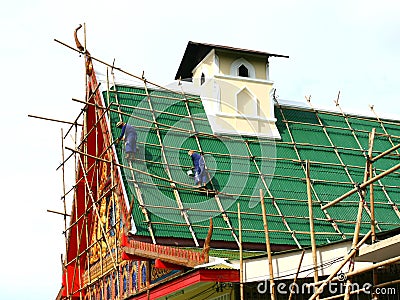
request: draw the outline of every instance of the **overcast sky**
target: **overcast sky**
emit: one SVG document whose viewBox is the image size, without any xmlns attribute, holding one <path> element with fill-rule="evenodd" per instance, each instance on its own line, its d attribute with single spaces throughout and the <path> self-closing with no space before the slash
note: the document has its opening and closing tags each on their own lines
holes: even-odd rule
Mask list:
<svg viewBox="0 0 400 300">
<path fill-rule="evenodd" d="M 379 115 L 400 119 L 399 93 L 400 47 L 400 1 L 376 1 L 284 1 L 148 1 L 25 1 L 3 3 L 0 14 L 1 36 L 0 49 L 2 93 L 0 114 L 1 130 L 1 195 L 0 299 L 54 299 L 61 285 L 61 255 L 65 248 L 62 216 L 46 212 L 47 209 L 62 211 L 62 173 L 55 170 L 61 161 L 61 133 L 62 124 L 29 118 L 28 114 L 73 121 L 82 106 L 70 98 L 84 98 L 84 76 L 82 56 L 55 42 L 54 38 L 74 46 L 73 32 L 79 23 L 86 23 L 88 49 L 92 55 L 110 63 L 115 59 L 117 66 L 140 76 L 144 69 L 147 79 L 162 84 L 168 84 L 174 77 L 188 41 L 211 43 L 288 55 L 291 58 L 272 58 L 270 75 L 281 99 L 301 100 L 311 94 L 313 105 L 331 110 L 335 109 L 333 101 L 341 90 L 340 104 L 345 111 L 368 114 L 368 105 L 373 103 Z M 74 145 L 69 137 L 69 146 Z"/>
</svg>

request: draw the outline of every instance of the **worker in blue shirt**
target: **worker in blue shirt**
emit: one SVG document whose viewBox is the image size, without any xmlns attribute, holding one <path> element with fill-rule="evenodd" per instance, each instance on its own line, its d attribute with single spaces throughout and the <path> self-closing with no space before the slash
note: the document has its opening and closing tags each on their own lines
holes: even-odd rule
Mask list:
<svg viewBox="0 0 400 300">
<path fill-rule="evenodd" d="M 123 138 L 125 142 L 125 147 L 126 159 L 135 160 L 136 150 L 137 133 L 135 127 L 131 125 L 121 121 L 116 124 L 117 129 L 118 128 L 123 128 L 119 137 L 116 141 L 117 145 Z"/>
<path fill-rule="evenodd" d="M 189 150 L 187 155 L 191 156 L 195 172 L 194 177 L 195 181 L 195 185 L 198 187 L 204 186 L 206 185 L 208 180 L 207 177 L 207 173 L 205 167 L 205 161 L 203 156 L 193 150 Z"/>
</svg>

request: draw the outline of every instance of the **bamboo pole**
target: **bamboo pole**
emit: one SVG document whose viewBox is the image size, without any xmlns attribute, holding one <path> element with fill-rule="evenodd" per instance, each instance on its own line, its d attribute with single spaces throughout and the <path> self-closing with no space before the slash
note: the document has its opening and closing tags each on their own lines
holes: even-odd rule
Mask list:
<svg viewBox="0 0 400 300">
<path fill-rule="evenodd" d="M 312 200 L 311 188 L 310 171 L 310 165 L 309 161 L 306 161 L 306 178 L 307 188 L 308 204 L 309 216 L 310 230 L 310 234 L 312 250 L 312 256 L 314 268 L 314 282 L 318 282 L 318 266 L 316 248 L 315 234 L 314 225 L 313 213 Z"/>
<path fill-rule="evenodd" d="M 391 148 L 381 153 L 380 154 L 373 158 L 371 158 L 371 162 L 375 162 L 381 158 L 400 148 L 400 144 L 399 144 L 395 146 L 394 146 Z M 375 129 L 374 127 L 373 129 Z"/>
<path fill-rule="evenodd" d="M 328 284 L 343 267 L 353 256 L 369 237 L 371 235 L 371 231 L 369 231 L 363 238 L 356 246 L 356 247 L 352 248 L 350 252 L 334 271 L 328 276 L 328 278 L 321 282 L 314 283 L 314 286 L 320 285 L 319 287 L 309 299 L 310 300 L 312 300 L 316 298 L 319 294 L 323 292 L 324 287 Z"/>
<path fill-rule="evenodd" d="M 359 234 L 361 226 L 362 213 L 365 202 L 366 189 L 358 191 L 360 198 L 357 217 L 356 221 L 355 230 L 353 237 L 352 248 L 353 248 L 357 245 L 358 241 Z M 369 172 L 370 168 L 371 163 L 369 158 L 372 156 L 373 147 L 374 141 L 375 131 L 374 127 L 372 131 L 369 135 L 369 143 L 368 154 L 366 162 L 364 177 L 364 183 L 370 176 Z M 346 282 L 345 300 L 349 300 L 350 296 L 351 288 L 351 280 L 348 278 Z M 354 270 L 354 258 L 352 258 L 352 262 L 350 265 L 349 270 L 350 272 Z M 371 213 L 371 219 L 373 216 Z M 371 233 L 372 235 L 372 230 Z"/>
<path fill-rule="evenodd" d="M 368 186 L 376 181 L 397 170 L 400 169 L 400 164 L 398 164 L 393 167 L 373 177 L 365 182 L 361 184 L 360 184 L 358 188 L 357 187 L 344 194 L 336 199 L 325 205 L 320 209 L 325 209 L 330 207 L 343 200 L 352 195 L 358 191 L 358 189 L 364 189 Z"/>
<path fill-rule="evenodd" d="M 237 206 L 238 212 L 238 216 L 239 236 L 239 244 L 240 264 L 240 300 L 244 300 L 244 296 L 243 269 L 243 256 L 242 237 L 242 226 L 240 210 L 240 204 L 238 201 Z"/>
<path fill-rule="evenodd" d="M 65 197 L 63 197 L 64 220 L 64 230 L 65 250 L 67 254 L 68 252 L 68 241 L 67 232 L 66 230 L 67 226 L 66 215 L 67 217 L 66 202 Z M 63 162 L 64 160 L 65 156 L 64 149 L 64 145 L 63 130 L 61 127 L 61 152 Z M 63 190 L 64 196 L 66 191 L 65 182 L 65 170 L 63 165 L 62 172 L 62 176 Z M 65 271 L 66 284 L 67 296 L 68 294 L 69 288 L 68 277 L 68 273 L 69 272 Z"/>
<path fill-rule="evenodd" d="M 50 121 L 62 123 L 67 124 L 73 125 L 82 126 L 82 124 L 66 121 L 56 119 L 45 117 L 43 117 L 32 115 L 29 114 L 28 117 L 40 119 Z"/>
<path fill-rule="evenodd" d="M 272 259 L 272 255 L 270 241 L 269 235 L 268 224 L 266 214 L 266 210 L 264 200 L 264 194 L 262 189 L 260 189 L 260 193 L 261 205 L 263 217 L 264 229 L 266 244 L 266 246 L 268 257 L 269 270 L 270 284 L 271 300 L 275 300 L 275 290 L 274 277 Z"/>
<path fill-rule="evenodd" d="M 66 216 L 70 217 L 71 215 L 69 214 L 56 211 L 47 209 L 46 211 L 50 213 L 58 214 L 63 216 L 66 217 Z"/>
<path fill-rule="evenodd" d="M 371 220 L 371 237 L 372 243 L 375 243 L 376 239 L 375 224 L 375 214 L 374 191 L 374 187 L 372 182 L 369 187 L 370 187 L 370 198 Z M 368 154 L 368 158 L 370 162 L 369 165 L 369 172 L 370 180 L 373 176 L 373 162 L 375 161 L 372 156 L 372 147 L 371 145 Z M 378 283 L 378 274 L 374 268 L 372 271 L 373 283 L 375 287 Z M 375 128 L 373 128 L 370 137 L 370 143 L 374 143 L 375 132 Z M 378 299 L 378 295 L 376 293 L 376 289 L 377 288 L 373 287 L 372 292 L 372 299 Z M 382 158 L 385 154 L 392 152 L 387 152 L 392 149 L 388 149 L 390 150 L 384 152 L 377 156 L 377 157 L 381 156 Z"/>
<path fill-rule="evenodd" d="M 304 256 L 305 252 L 305 250 L 304 249 L 303 249 L 300 259 L 298 267 L 294 278 L 293 283 L 291 286 L 291 289 L 290 294 L 288 300 L 291 300 L 294 293 L 294 290 L 297 279 L 301 266 Z"/>
<path fill-rule="evenodd" d="M 374 243 L 376 238 L 375 227 L 375 218 L 374 197 L 374 187 L 372 182 L 369 186 L 370 190 L 370 199 L 371 219 L 371 233 L 372 243 Z M 369 178 L 372 179 L 373 177 L 373 162 L 375 161 L 372 156 L 372 150 L 375 134 L 375 128 L 373 128 L 370 137 L 370 142 L 371 144 L 368 152 L 369 166 Z"/>
<path fill-rule="evenodd" d="M 353 271 L 346 274 L 348 278 L 349 277 L 350 277 L 358 275 L 372 270 L 375 269 L 382 267 L 399 262 L 400 260 L 400 256 L 396 256 L 396 257 L 382 261 L 378 263 Z"/>
</svg>

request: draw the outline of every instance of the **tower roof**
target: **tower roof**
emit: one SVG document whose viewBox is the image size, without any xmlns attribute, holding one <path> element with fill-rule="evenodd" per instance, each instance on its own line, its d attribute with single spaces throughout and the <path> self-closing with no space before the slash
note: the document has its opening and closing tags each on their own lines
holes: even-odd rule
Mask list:
<svg viewBox="0 0 400 300">
<path fill-rule="evenodd" d="M 288 58 L 289 56 L 259 51 L 232 47 L 228 46 L 218 45 L 213 44 L 201 43 L 189 41 L 177 72 L 175 78 L 176 79 L 183 78 L 181 79 L 191 78 L 193 69 L 198 63 L 202 61 L 209 52 L 214 49 L 236 52 L 244 54 L 248 54 L 265 57 L 267 58 L 272 56 L 275 57 L 283 57 Z"/>
</svg>

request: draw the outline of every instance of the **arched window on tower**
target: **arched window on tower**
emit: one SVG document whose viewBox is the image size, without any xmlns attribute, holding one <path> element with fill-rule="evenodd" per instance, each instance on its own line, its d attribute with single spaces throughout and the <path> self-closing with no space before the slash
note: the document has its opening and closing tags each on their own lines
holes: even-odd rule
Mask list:
<svg viewBox="0 0 400 300">
<path fill-rule="evenodd" d="M 205 80 L 205 76 L 203 72 L 201 75 L 200 82 L 201 85 L 204 84 Z"/>
<path fill-rule="evenodd" d="M 249 77 L 249 71 L 247 67 L 245 65 L 241 64 L 238 69 L 238 76 L 245 77 Z"/>
<path fill-rule="evenodd" d="M 230 75 L 232 76 L 236 76 L 250 78 L 256 78 L 255 69 L 253 65 L 245 59 L 243 58 L 239 58 L 234 61 L 231 65 L 230 70 Z"/>
</svg>

